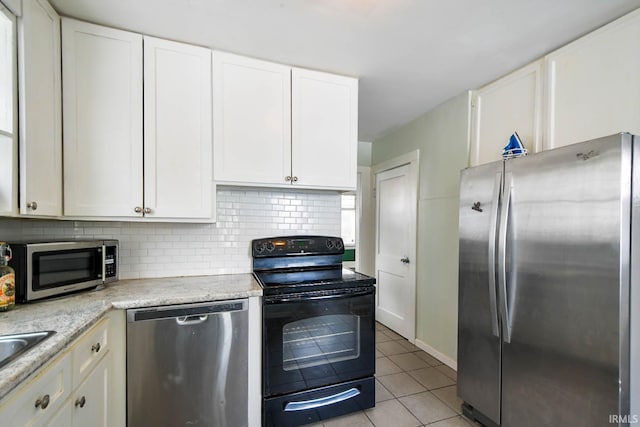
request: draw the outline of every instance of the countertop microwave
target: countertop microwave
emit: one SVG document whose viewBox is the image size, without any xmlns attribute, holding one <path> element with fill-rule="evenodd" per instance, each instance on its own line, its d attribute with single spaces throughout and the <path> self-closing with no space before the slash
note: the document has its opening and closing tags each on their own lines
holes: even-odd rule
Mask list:
<svg viewBox="0 0 640 427">
<path fill-rule="evenodd" d="M 78 240 L 76 241 L 22 242 L 9 242 L 12 252 L 12 258 L 8 264 L 15 269 L 16 302 L 22 303 L 65 294 L 95 287 L 118 279 L 118 240 Z"/>
</svg>

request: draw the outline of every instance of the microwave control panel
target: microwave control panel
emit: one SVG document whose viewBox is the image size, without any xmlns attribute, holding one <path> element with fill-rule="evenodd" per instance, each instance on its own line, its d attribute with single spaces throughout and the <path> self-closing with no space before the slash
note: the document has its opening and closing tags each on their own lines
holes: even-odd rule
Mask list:
<svg viewBox="0 0 640 427">
<path fill-rule="evenodd" d="M 117 280 L 117 251 L 118 245 L 110 242 L 105 242 L 105 256 L 104 260 L 105 276 L 105 281 L 110 281 Z"/>
</svg>

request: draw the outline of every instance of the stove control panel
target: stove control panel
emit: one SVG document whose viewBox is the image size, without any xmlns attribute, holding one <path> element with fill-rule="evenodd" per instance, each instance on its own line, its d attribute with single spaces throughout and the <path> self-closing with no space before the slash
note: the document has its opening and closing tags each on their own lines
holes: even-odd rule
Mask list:
<svg viewBox="0 0 640 427">
<path fill-rule="evenodd" d="M 285 236 L 260 239 L 256 239 L 252 241 L 252 254 L 253 258 L 284 256 L 315 255 L 344 254 L 344 248 L 343 240 L 339 237 L 320 236 Z"/>
</svg>

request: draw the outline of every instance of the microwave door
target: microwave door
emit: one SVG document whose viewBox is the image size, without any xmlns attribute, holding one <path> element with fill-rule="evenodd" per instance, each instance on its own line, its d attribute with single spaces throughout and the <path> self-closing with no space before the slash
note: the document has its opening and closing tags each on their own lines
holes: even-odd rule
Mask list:
<svg viewBox="0 0 640 427">
<path fill-rule="evenodd" d="M 91 246 L 91 247 L 67 249 L 61 248 L 48 248 L 44 250 L 34 250 L 29 256 L 28 286 L 27 295 L 29 300 L 41 298 L 95 286 L 102 283 L 103 277 L 103 251 L 101 246 Z"/>
</svg>

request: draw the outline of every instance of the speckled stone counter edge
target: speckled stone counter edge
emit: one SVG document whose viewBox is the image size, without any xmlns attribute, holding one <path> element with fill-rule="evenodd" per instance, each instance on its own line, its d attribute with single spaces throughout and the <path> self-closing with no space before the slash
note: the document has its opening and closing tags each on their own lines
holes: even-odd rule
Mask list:
<svg viewBox="0 0 640 427">
<path fill-rule="evenodd" d="M 0 399 L 2 399 L 42 366 L 54 358 L 71 343 L 112 309 L 124 309 L 245 298 L 262 295 L 262 290 L 251 274 L 183 277 L 126 280 L 115 282 L 101 289 L 45 301 L 21 305 L 8 312 L 0 313 L 0 335 L 5 335 L 50 330 L 57 332 L 53 335 L 0 369 Z"/>
</svg>

